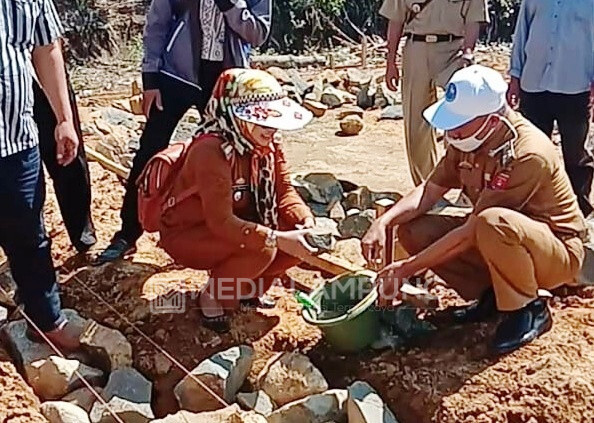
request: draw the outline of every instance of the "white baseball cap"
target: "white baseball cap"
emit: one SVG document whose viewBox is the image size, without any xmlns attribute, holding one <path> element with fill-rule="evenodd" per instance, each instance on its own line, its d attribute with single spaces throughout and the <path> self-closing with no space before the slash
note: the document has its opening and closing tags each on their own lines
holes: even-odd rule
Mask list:
<svg viewBox="0 0 594 423">
<path fill-rule="evenodd" d="M 423 113 L 426 120 L 434 127 L 444 130 L 450 130 L 461 126 L 478 117 L 493 113 L 501 109 L 506 104 L 506 94 L 508 86 L 501 74 L 495 70 L 481 65 L 472 65 L 457 71 L 447 84 L 444 97 L 426 109 Z"/>
</svg>

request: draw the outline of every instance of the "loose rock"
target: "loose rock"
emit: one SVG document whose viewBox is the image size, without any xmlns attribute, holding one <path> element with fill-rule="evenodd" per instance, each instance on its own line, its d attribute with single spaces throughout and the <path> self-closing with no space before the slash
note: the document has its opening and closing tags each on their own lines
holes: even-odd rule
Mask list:
<svg viewBox="0 0 594 423">
<path fill-rule="evenodd" d="M 304 200 L 312 210 L 315 216 L 322 217 L 328 217 L 330 211 L 334 205 L 342 200 L 343 196 L 343 190 L 342 186 L 335 176 L 329 173 L 312 173 L 304 176 L 297 176 L 293 181 L 293 185 Z"/>
<path fill-rule="evenodd" d="M 254 350 L 250 347 L 242 345 L 218 353 L 200 363 L 191 373 L 194 377 L 187 376 L 175 387 L 174 392 L 179 404 L 180 408 L 195 412 L 218 410 L 222 405 L 201 387 L 194 379 L 198 379 L 229 403 L 233 402 L 239 389 L 252 368 Z"/>
<path fill-rule="evenodd" d="M 329 213 L 329 218 L 337 222 L 342 220 L 346 217 L 346 213 L 343 207 L 340 203 L 336 203 L 332 208 Z"/>
<path fill-rule="evenodd" d="M 338 115 L 338 119 L 341 120 L 347 117 L 352 115 L 356 115 L 360 117 L 361 118 L 363 118 L 364 113 L 363 109 L 357 106 L 351 105 L 353 106 L 347 106 L 342 110 L 340 111 Z"/>
<path fill-rule="evenodd" d="M 362 86 L 367 85 L 371 82 L 372 76 L 370 72 L 364 72 L 359 69 L 355 68 L 347 68 L 345 83 L 348 87 L 352 86 L 361 88 Z"/>
<path fill-rule="evenodd" d="M 287 73 L 291 79 L 293 85 L 302 96 L 312 88 L 313 84 L 305 82 L 299 73 L 296 69 L 292 68 L 287 70 Z"/>
<path fill-rule="evenodd" d="M 292 79 L 289 75 L 287 71 L 279 67 L 273 66 L 266 69 L 266 71 L 270 74 L 282 84 L 292 84 Z"/>
<path fill-rule="evenodd" d="M 98 385 L 102 383 L 104 375 L 102 371 L 88 366 L 76 360 L 70 360 L 62 358 L 58 356 L 51 356 L 47 359 L 43 359 L 32 362 L 26 369 L 27 379 L 37 395 L 45 400 L 54 400 L 62 398 L 65 395 L 83 386 L 83 383 L 75 372 L 77 372 L 87 381 L 92 385 Z"/>
<path fill-rule="evenodd" d="M 347 410 L 349 423 L 373 423 L 377 422 L 388 423 L 398 423 L 392 412 L 373 388 L 367 382 L 357 381 L 348 388 Z"/>
<path fill-rule="evenodd" d="M 375 98 L 375 93 L 377 89 L 369 84 L 365 84 L 361 89 L 357 95 L 356 104 L 361 108 L 365 110 L 369 109 L 369 108 L 373 107 Z"/>
<path fill-rule="evenodd" d="M 153 420 L 152 423 L 237 423 L 268 423 L 265 417 L 254 412 L 244 412 L 240 410 L 238 404 L 234 404 L 225 408 L 215 411 L 199 413 L 194 413 L 183 410 L 177 413 L 158 420 Z"/>
<path fill-rule="evenodd" d="M 404 118 L 402 105 L 393 105 L 385 108 L 382 112 L 380 116 L 380 119 L 385 119 L 400 120 Z"/>
<path fill-rule="evenodd" d="M 328 109 L 328 106 L 320 102 L 313 100 L 306 99 L 305 101 L 304 99 L 303 105 L 306 109 L 312 112 L 315 117 L 320 117 L 324 116 L 324 115 Z"/>
<path fill-rule="evenodd" d="M 343 238 L 355 238 L 362 239 L 365 234 L 375 219 L 375 210 L 365 210 L 360 213 L 354 215 L 348 216 L 340 223 L 338 228 L 340 233 Z"/>
<path fill-rule="evenodd" d="M 83 409 L 88 413 L 90 412 L 92 407 L 94 403 L 97 399 L 93 393 L 86 387 L 83 387 L 72 392 L 63 397 L 61 401 L 67 402 L 75 405 Z M 94 389 L 97 393 L 101 395 L 103 393 L 103 389 L 99 387 L 94 387 Z"/>
<path fill-rule="evenodd" d="M 338 89 L 332 86 L 327 86 L 324 90 L 321 96 L 321 100 L 319 100 L 330 108 L 335 108 L 347 103 L 352 103 L 356 100 L 355 96 L 347 92 Z"/>
<path fill-rule="evenodd" d="M 80 338 L 81 345 L 97 362 L 101 364 L 102 369 L 111 372 L 118 369 L 132 366 L 132 347 L 123 334 L 117 330 L 108 328 L 90 320 L 85 327 Z"/>
<path fill-rule="evenodd" d="M 346 390 L 336 389 L 319 394 L 313 395 L 285 405 L 268 416 L 268 423 L 325 423 L 329 421 L 343 421 L 346 415 L 344 406 L 348 395 Z M 378 423 L 383 422 L 380 420 L 376 420 L 372 423 Z"/>
<path fill-rule="evenodd" d="M 55 388 L 51 386 L 47 396 L 42 395 L 46 388 L 43 381 L 40 378 L 40 370 L 42 373 L 55 374 L 52 370 L 56 370 L 52 363 L 46 363 L 55 353 L 51 347 L 45 343 L 32 341 L 26 336 L 27 326 L 27 322 L 23 319 L 6 323 L 0 331 L 0 337 L 4 343 L 8 346 L 12 357 L 22 370 L 27 381 L 30 385 L 34 387 L 40 384 L 38 394 L 47 399 L 54 399 L 57 391 L 62 390 L 64 385 L 60 384 Z M 77 312 L 72 310 L 67 309 L 63 311 L 70 323 L 73 332 L 77 333 L 86 320 L 79 316 Z M 76 361 L 76 367 L 82 364 L 78 361 Z M 62 395 L 69 393 L 66 390 Z M 67 376 L 60 376 L 61 379 Z"/>
<path fill-rule="evenodd" d="M 90 423 L 90 421 L 87 412 L 81 408 L 71 403 L 59 401 L 53 401 L 51 402 L 46 402 L 41 405 L 40 410 L 49 423 Z"/>
<path fill-rule="evenodd" d="M 167 374 L 170 370 L 172 366 L 171 362 L 166 356 L 161 353 L 157 353 L 154 357 L 154 363 L 155 369 L 158 375 L 162 375 Z"/>
<path fill-rule="evenodd" d="M 373 207 L 372 194 L 368 187 L 362 186 L 357 189 L 346 194 L 344 199 L 342 203 L 343 207 L 348 210 L 355 208 L 360 210 L 364 210 L 369 209 Z"/>
<path fill-rule="evenodd" d="M 0 273 L 0 291 L 0 302 L 7 305 L 11 307 L 16 307 L 17 305 L 15 300 L 16 290 L 16 285 L 13 279 L 9 268 L 3 271 L 5 272 Z"/>
<path fill-rule="evenodd" d="M 315 219 L 315 229 L 321 231 L 328 233 L 338 237 L 340 234 L 338 230 L 338 223 L 331 218 L 317 217 Z"/>
<path fill-rule="evenodd" d="M 4 307 L 0 306 L 0 325 L 1 325 L 7 320 L 8 316 L 8 310 Z"/>
<path fill-rule="evenodd" d="M 107 407 L 97 400 L 93 406 L 90 415 L 91 423 L 113 423 L 114 419 L 109 412 L 109 409 L 113 410 L 123 421 L 132 423 L 141 422 L 147 422 L 155 417 L 151 409 L 152 383 L 142 376 L 139 372 L 132 368 L 122 368 L 112 372 L 103 393 L 103 398 L 107 403 Z"/>
<path fill-rule="evenodd" d="M 261 390 L 260 391 L 247 393 L 239 393 L 237 396 L 237 402 L 243 407 L 248 410 L 252 410 L 262 415 L 267 416 L 271 414 L 276 408 L 276 406 L 270 397 L 266 393 L 265 391 Z"/>
<path fill-rule="evenodd" d="M 363 128 L 363 121 L 360 117 L 355 115 L 348 116 L 340 121 L 340 129 L 344 135 L 356 135 L 360 133 Z"/>
<path fill-rule="evenodd" d="M 267 364 L 258 378 L 260 388 L 266 392 L 276 404 L 280 406 L 284 405 L 307 396 L 323 392 L 328 389 L 328 383 L 322 374 L 311 362 L 308 357 L 296 352 L 286 352 L 272 358 Z"/>
<path fill-rule="evenodd" d="M 326 83 L 334 86 L 338 86 L 342 81 L 342 79 L 334 70 L 330 69 L 325 69 L 320 76 L 320 79 Z"/>
</svg>

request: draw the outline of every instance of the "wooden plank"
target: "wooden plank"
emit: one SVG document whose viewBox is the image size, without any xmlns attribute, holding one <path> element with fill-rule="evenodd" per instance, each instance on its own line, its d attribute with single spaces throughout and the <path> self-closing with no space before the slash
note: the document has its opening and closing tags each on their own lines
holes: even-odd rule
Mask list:
<svg viewBox="0 0 594 423">
<path fill-rule="evenodd" d="M 102 165 L 106 169 L 114 173 L 127 181 L 129 170 L 122 165 L 113 161 L 91 148 L 92 147 L 85 146 L 85 151 L 87 155 L 90 159 L 95 161 Z"/>
<path fill-rule="evenodd" d="M 344 259 L 332 255 L 328 253 L 324 253 L 317 255 L 310 255 L 304 258 L 304 262 L 328 273 L 335 276 L 345 273 L 356 272 L 365 269 L 362 267 L 354 264 Z"/>
</svg>

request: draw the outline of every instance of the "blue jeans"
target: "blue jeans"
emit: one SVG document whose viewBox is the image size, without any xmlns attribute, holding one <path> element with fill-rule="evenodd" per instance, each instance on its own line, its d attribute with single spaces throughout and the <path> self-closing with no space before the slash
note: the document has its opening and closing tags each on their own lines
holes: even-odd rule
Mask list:
<svg viewBox="0 0 594 423">
<path fill-rule="evenodd" d="M 46 233 L 43 221 L 43 207 L 45 196 L 45 187 L 41 170 L 39 149 L 37 147 L 0 159 L 0 245 L 7 255 L 13 277 L 18 289 L 19 298 L 23 304 L 25 312 L 42 331 L 54 330 L 63 320 L 56 278 L 51 256 L 51 241 Z"/>
</svg>

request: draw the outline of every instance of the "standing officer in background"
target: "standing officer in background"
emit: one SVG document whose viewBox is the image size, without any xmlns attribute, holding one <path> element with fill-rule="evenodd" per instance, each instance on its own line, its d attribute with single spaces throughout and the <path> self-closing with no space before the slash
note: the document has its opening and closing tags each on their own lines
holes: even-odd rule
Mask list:
<svg viewBox="0 0 594 423">
<path fill-rule="evenodd" d="M 437 163 L 436 133 L 423 118 L 422 111 L 437 100 L 436 86 L 444 87 L 453 73 L 460 68 L 473 63 L 473 51 L 480 32 L 480 24 L 489 22 L 486 0 L 385 0 L 379 13 L 390 20 L 388 30 L 388 48 L 386 78 L 388 88 L 397 91 L 400 74 L 396 61 L 398 46 L 403 34 L 407 39 L 402 53 L 403 59 L 403 98 L 405 135 L 409 165 L 414 184 L 419 185 L 426 179 Z"/>
</svg>

